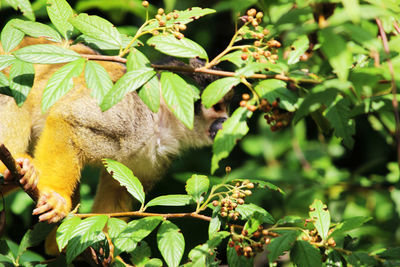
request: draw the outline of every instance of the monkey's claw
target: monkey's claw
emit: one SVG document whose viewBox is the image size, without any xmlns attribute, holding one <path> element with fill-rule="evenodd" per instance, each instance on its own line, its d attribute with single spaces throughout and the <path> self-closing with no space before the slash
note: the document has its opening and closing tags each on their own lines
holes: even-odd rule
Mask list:
<svg viewBox="0 0 400 267">
<path fill-rule="evenodd" d="M 66 217 L 69 211 L 67 207 L 67 203 L 66 199 L 56 192 L 52 191 L 50 192 L 45 192 L 41 194 L 38 200 L 36 207 L 33 211 L 33 215 L 40 215 L 38 220 L 42 222 L 46 221 L 49 223 L 54 223 L 59 221 Z"/>
</svg>

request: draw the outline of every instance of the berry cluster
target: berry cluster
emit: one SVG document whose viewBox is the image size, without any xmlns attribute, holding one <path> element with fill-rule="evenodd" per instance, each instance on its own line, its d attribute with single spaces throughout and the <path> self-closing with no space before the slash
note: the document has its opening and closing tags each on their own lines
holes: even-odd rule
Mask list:
<svg viewBox="0 0 400 267">
<path fill-rule="evenodd" d="M 237 182 L 231 190 L 227 192 L 225 196 L 219 200 L 215 200 L 211 203 L 214 207 L 221 206 L 220 217 L 226 217 L 233 220 L 237 220 L 240 214 L 236 210 L 236 206 L 244 204 L 244 200 L 246 196 L 250 196 L 252 193 L 252 191 L 248 189 L 254 189 L 254 184 L 249 181 L 250 180 L 246 180 L 242 182 Z"/>
<path fill-rule="evenodd" d="M 158 8 L 156 16 L 155 14 L 155 19 L 157 20 L 160 27 L 167 27 L 167 29 L 167 30 L 173 34 L 175 38 L 180 39 L 184 38 L 184 34 L 180 32 L 183 31 L 187 29 L 186 25 L 179 22 L 174 22 L 171 26 L 167 26 L 167 22 L 173 20 L 175 20 L 179 18 L 179 13 L 175 11 L 166 14 L 163 8 Z M 149 5 L 148 1 L 143 1 L 142 4 L 146 9 Z M 160 31 L 154 30 L 152 32 L 153 35 L 158 35 Z"/>
<path fill-rule="evenodd" d="M 240 234 L 236 233 L 234 225 L 231 228 L 231 239 L 228 243 L 229 246 L 234 248 L 236 252 L 239 256 L 242 255 L 248 258 L 254 257 L 257 252 L 263 251 L 263 246 L 270 244 L 272 238 L 279 236 L 280 235 L 276 233 L 264 228 L 261 224 L 253 234 L 249 235 L 248 231 L 243 229 Z"/>
<path fill-rule="evenodd" d="M 239 105 L 242 107 L 246 107 L 249 111 L 253 112 L 257 110 L 257 106 L 253 105 L 248 102 L 249 99 L 250 101 L 250 95 L 246 93 L 242 95 L 242 100 Z"/>
<path fill-rule="evenodd" d="M 274 64 L 278 58 L 277 52 L 277 48 L 281 47 L 281 43 L 279 41 L 272 39 L 267 41 L 266 37 L 269 33 L 269 30 L 258 25 L 262 20 L 263 16 L 263 12 L 258 12 L 253 8 L 248 10 L 246 16 L 242 16 L 241 18 L 243 22 L 251 23 L 254 29 L 249 29 L 245 28 L 238 33 L 241 35 L 245 35 L 250 34 L 252 38 L 256 39 L 252 46 L 247 47 L 247 46 L 242 49 L 241 59 L 245 61 L 251 56 L 257 62 L 263 63 L 270 62 Z"/>
<path fill-rule="evenodd" d="M 277 98 L 271 103 L 269 103 L 267 99 L 262 99 L 260 103 L 260 108 L 264 113 L 265 111 L 264 119 L 265 117 L 267 123 L 270 125 L 271 131 L 276 131 L 281 129 L 285 127 L 289 124 L 293 114 L 292 112 L 289 112 L 279 108 L 279 104 L 280 100 L 281 99 Z"/>
</svg>

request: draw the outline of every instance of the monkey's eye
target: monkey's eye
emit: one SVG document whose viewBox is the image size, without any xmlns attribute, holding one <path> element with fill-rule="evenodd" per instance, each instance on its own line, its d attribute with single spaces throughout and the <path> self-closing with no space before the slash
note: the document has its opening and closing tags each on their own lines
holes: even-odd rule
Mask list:
<svg viewBox="0 0 400 267">
<path fill-rule="evenodd" d="M 218 103 L 213 106 L 212 107 L 215 112 L 219 112 L 223 110 L 221 103 Z"/>
</svg>

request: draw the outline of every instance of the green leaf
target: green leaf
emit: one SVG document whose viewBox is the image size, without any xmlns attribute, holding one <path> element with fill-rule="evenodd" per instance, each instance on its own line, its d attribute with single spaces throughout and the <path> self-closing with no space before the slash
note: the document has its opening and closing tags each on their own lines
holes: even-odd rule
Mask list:
<svg viewBox="0 0 400 267">
<path fill-rule="evenodd" d="M 157 241 L 158 247 L 164 259 L 169 267 L 174 267 L 178 266 L 180 262 L 183 255 L 185 244 L 184 238 L 180 230 L 176 225 L 169 221 L 164 221 L 160 227 L 157 233 Z"/>
<path fill-rule="evenodd" d="M 294 224 L 304 222 L 304 219 L 300 218 L 302 217 L 296 216 L 285 216 L 284 218 L 280 219 L 277 221 L 277 225 Z"/>
<path fill-rule="evenodd" d="M 35 16 L 31 5 L 29 1 L 30 0 L 6 0 L 6 2 L 16 10 L 20 10 L 24 16 L 30 20 L 34 21 L 35 20 Z"/>
<path fill-rule="evenodd" d="M 309 47 L 309 41 L 307 36 L 306 35 L 302 35 L 295 41 L 293 43 L 291 47 L 292 50 L 290 52 L 288 58 L 288 63 L 289 65 L 297 63 L 302 55 L 306 52 Z"/>
<path fill-rule="evenodd" d="M 32 230 L 30 229 L 26 232 L 22 239 L 18 249 L 17 258 L 21 257 L 21 255 L 25 252 L 26 252 L 27 248 L 35 246 L 42 242 L 53 229 L 54 227 L 53 225 L 46 223 L 37 223 L 33 228 Z"/>
<path fill-rule="evenodd" d="M 110 218 L 107 223 L 107 230 L 110 238 L 114 246 L 114 256 L 116 256 L 120 254 L 124 251 L 125 251 L 126 246 L 129 248 L 136 246 L 129 240 L 122 239 L 118 239 L 119 234 L 124 230 L 127 228 L 128 224 L 124 221 L 120 219 L 114 218 Z"/>
<path fill-rule="evenodd" d="M 141 68 L 143 69 L 133 70 L 128 72 L 120 78 L 112 88 L 105 96 L 100 106 L 103 111 L 107 110 L 120 101 L 127 93 L 135 91 L 150 79 L 156 74 L 153 69 L 149 68 Z"/>
<path fill-rule="evenodd" d="M 73 229 L 72 235 L 67 247 L 66 252 L 66 258 L 68 263 L 71 263 L 73 259 L 83 252 L 86 248 L 93 244 L 97 242 L 100 234 L 102 234 L 102 231 L 108 220 L 108 215 L 98 215 L 100 216 L 95 216 L 82 220 L 80 224 Z"/>
<path fill-rule="evenodd" d="M 178 194 L 174 195 L 166 195 L 157 197 L 153 199 L 147 203 L 146 208 L 148 207 L 155 206 L 182 206 L 189 205 L 191 202 L 192 198 L 188 195 L 181 195 Z"/>
<path fill-rule="evenodd" d="M 121 36 L 117 29 L 115 28 L 113 24 L 102 18 L 94 15 L 89 15 L 85 13 L 81 13 L 80 15 L 74 16 L 69 19 L 69 22 L 82 33 L 90 37 L 101 40 L 108 43 L 117 49 L 119 49 L 122 47 L 122 43 Z"/>
<path fill-rule="evenodd" d="M 99 104 L 102 103 L 104 96 L 110 91 L 113 86 L 113 83 L 108 73 L 99 63 L 92 61 L 87 61 L 85 68 L 85 78 L 87 86 L 91 91 L 92 97 L 96 98 Z"/>
<path fill-rule="evenodd" d="M 361 13 L 359 12 L 361 11 L 360 9 L 359 0 L 343 0 L 341 1 L 343 5 L 345 10 L 350 18 L 354 23 L 358 23 L 360 20 Z"/>
<path fill-rule="evenodd" d="M 22 40 L 25 34 L 21 31 L 17 29 L 12 26 L 14 20 L 10 20 L 4 27 L 1 32 L 1 44 L 5 52 L 9 52 L 15 48 Z"/>
<path fill-rule="evenodd" d="M 307 242 L 302 240 L 298 240 L 300 241 L 296 241 L 294 246 L 292 250 L 291 249 L 290 257 L 297 266 L 306 267 L 317 267 L 322 266 L 322 259 L 319 250 Z"/>
<path fill-rule="evenodd" d="M 73 82 L 72 78 L 79 76 L 82 72 L 86 60 L 82 58 L 69 63 L 58 70 L 51 76 L 43 92 L 42 101 L 42 112 L 46 112 L 49 108 L 63 96 L 73 87 Z"/>
<path fill-rule="evenodd" d="M 254 258 L 251 258 L 249 259 L 243 256 L 244 255 L 239 256 L 234 248 L 229 246 L 227 248 L 227 254 L 228 266 L 231 267 L 253 267 L 254 265 Z"/>
<path fill-rule="evenodd" d="M 194 112 L 193 93 L 192 89 L 188 85 L 181 77 L 176 74 L 169 72 L 163 72 L 161 75 L 161 81 L 162 95 L 166 103 L 169 108 L 180 121 L 189 129 L 193 129 Z"/>
<path fill-rule="evenodd" d="M 208 85 L 203 92 L 202 97 L 201 95 L 203 105 L 207 108 L 209 108 L 220 101 L 232 88 L 240 83 L 240 78 L 236 77 L 225 77 L 227 78 L 222 78 L 215 81 Z"/>
<path fill-rule="evenodd" d="M 295 93 L 286 88 L 286 84 L 284 81 L 273 79 L 268 79 L 261 82 L 254 88 L 259 96 L 268 100 L 269 103 L 273 103 L 277 99 L 279 99 L 279 106 L 284 109 L 292 112 L 296 110 L 296 103 L 298 98 Z"/>
<path fill-rule="evenodd" d="M 26 21 L 18 19 L 14 19 L 12 23 L 12 26 L 17 29 L 21 31 L 27 35 L 38 38 L 39 37 L 43 37 L 51 41 L 57 42 L 61 42 L 62 41 L 61 37 L 56 30 L 49 26 L 38 22 Z"/>
<path fill-rule="evenodd" d="M 162 217 L 157 216 L 155 217 L 147 217 L 137 220 L 132 221 L 128 223 L 127 227 L 120 232 L 117 237 L 114 238 L 114 242 L 116 247 L 122 251 L 130 252 L 136 248 L 138 242 L 140 242 L 152 232 L 159 224 L 162 220 Z"/>
<path fill-rule="evenodd" d="M 226 60 L 232 63 L 237 67 L 241 67 L 245 62 L 241 57 L 241 55 L 244 53 L 241 51 L 236 51 L 229 53 L 224 56 L 219 60 L 222 61 Z"/>
<path fill-rule="evenodd" d="M 0 94 L 9 95 L 7 96 L 12 96 L 12 93 L 9 87 L 9 81 L 7 77 L 1 72 L 0 73 Z"/>
<path fill-rule="evenodd" d="M 387 248 L 382 252 L 378 254 L 377 255 L 381 258 L 391 260 L 400 260 L 400 247 L 393 247 L 391 248 Z"/>
<path fill-rule="evenodd" d="M 142 267 L 159 267 L 163 266 L 163 264 L 161 260 L 156 258 L 150 259 L 151 255 L 151 251 L 149 246 L 148 246 L 147 242 L 143 241 L 141 241 L 137 246 L 130 254 L 132 263 L 135 265 L 133 266 Z"/>
<path fill-rule="evenodd" d="M 268 254 L 268 258 L 270 262 L 273 262 L 281 255 L 286 251 L 290 250 L 296 240 L 299 233 L 298 231 L 286 231 L 288 232 L 284 233 L 280 236 L 272 239 L 271 243 L 268 245 L 268 249 L 269 253 Z"/>
<path fill-rule="evenodd" d="M 261 188 L 268 188 L 268 189 L 276 191 L 284 195 L 286 194 L 282 189 L 271 183 L 266 181 L 255 179 L 235 179 L 232 181 L 238 181 L 242 182 L 248 180 L 249 180 L 256 185 Z"/>
<path fill-rule="evenodd" d="M 202 198 L 202 194 L 206 193 L 208 190 L 210 182 L 207 176 L 194 174 L 191 178 L 187 180 L 185 188 L 188 194 L 193 197 L 193 198 L 197 203 L 201 202 Z"/>
<path fill-rule="evenodd" d="M 306 116 L 310 113 L 315 111 L 321 107 L 323 105 L 329 106 L 335 99 L 338 93 L 338 91 L 334 89 L 329 89 L 319 92 L 313 92 L 309 93 L 301 104 L 298 110 L 297 110 L 293 119 L 294 123 L 298 123 L 302 118 Z"/>
<path fill-rule="evenodd" d="M 73 217 L 65 220 L 64 220 L 62 224 L 57 228 L 56 239 L 59 251 L 62 251 L 65 247 L 70 239 L 71 239 L 73 230 L 80 224 L 81 220 L 80 218 L 76 216 L 71 216 Z"/>
<path fill-rule="evenodd" d="M 254 214 L 250 217 L 249 218 L 245 224 L 243 229 L 248 231 L 249 236 L 250 235 L 257 231 L 259 226 L 263 224 L 264 221 L 263 220 L 264 215 L 258 212 L 254 212 Z"/>
<path fill-rule="evenodd" d="M 336 136 L 343 139 L 345 146 L 351 149 L 354 144 L 354 140 L 352 136 L 355 134 L 355 123 L 354 119 L 350 118 L 350 101 L 346 98 L 338 97 L 338 99 L 334 104 L 327 108 L 326 113 L 326 119 L 330 122 L 334 129 L 334 132 Z"/>
<path fill-rule="evenodd" d="M 73 61 L 78 60 L 82 58 L 79 54 L 74 51 L 73 50 L 54 45 L 46 44 L 39 44 L 37 45 L 33 45 L 21 48 L 13 53 L 17 58 L 23 61 L 32 63 L 49 64 L 53 64 L 64 63 Z"/>
<path fill-rule="evenodd" d="M 128 56 L 126 66 L 128 71 L 140 69 L 146 67 L 151 67 L 151 64 L 148 58 L 141 52 L 135 48 L 132 48 Z"/>
<path fill-rule="evenodd" d="M 220 230 L 222 222 L 221 221 L 219 215 L 221 208 L 220 206 L 217 206 L 213 211 L 211 220 L 209 224 L 208 231 L 208 235 L 209 239 L 210 239 Z"/>
<path fill-rule="evenodd" d="M 155 76 L 152 78 L 143 85 L 138 94 L 139 96 L 142 100 L 149 108 L 152 112 L 157 113 L 159 109 L 160 105 L 160 97 L 161 85 L 159 81 L 158 77 Z"/>
<path fill-rule="evenodd" d="M 244 67 L 235 71 L 236 76 L 239 77 L 243 76 L 248 77 L 254 74 L 262 71 L 266 69 L 266 64 L 264 63 L 256 62 L 253 62 L 246 64 Z"/>
<path fill-rule="evenodd" d="M 216 255 L 215 250 L 220 243 L 226 238 L 230 235 L 230 233 L 225 231 L 222 231 L 217 233 L 204 244 L 203 245 L 199 245 L 194 248 L 190 251 L 188 256 L 191 261 L 191 265 L 188 265 L 193 267 L 198 266 L 211 266 L 216 263 Z"/>
<path fill-rule="evenodd" d="M 368 254 L 367 252 L 357 251 L 356 251 L 347 256 L 347 262 L 353 266 L 380 266 L 376 264 L 378 263 L 377 262 L 373 256 Z"/>
<path fill-rule="evenodd" d="M 323 241 L 327 240 L 329 230 L 331 221 L 331 219 L 329 211 L 326 206 L 322 202 L 322 201 L 316 199 L 310 207 L 310 210 L 309 215 L 313 222 L 313 224 L 317 230 L 319 235 L 320 235 Z"/>
<path fill-rule="evenodd" d="M 344 235 L 349 231 L 356 229 L 360 227 L 365 223 L 371 220 L 373 218 L 369 217 L 357 216 L 359 217 L 353 217 L 345 220 L 336 226 L 335 229 L 330 236 L 330 237 L 341 236 L 339 235 Z"/>
<path fill-rule="evenodd" d="M 274 224 L 275 223 L 275 219 L 264 209 L 256 205 L 251 203 L 252 204 L 248 204 L 238 205 L 236 209 L 240 214 L 243 220 L 248 220 L 252 217 L 257 213 L 261 214 L 263 216 L 261 216 L 257 219 L 262 223 Z"/>
<path fill-rule="evenodd" d="M 157 50 L 165 54 L 172 56 L 185 58 L 189 58 L 198 57 L 204 59 L 208 59 L 208 56 L 205 50 L 198 44 L 191 40 L 187 38 L 180 39 L 180 40 L 171 35 L 163 36 L 165 35 L 158 35 L 150 38 L 147 42 L 148 45 L 153 46 Z"/>
<path fill-rule="evenodd" d="M 71 38 L 74 29 L 71 23 L 68 22 L 69 18 L 73 17 L 74 12 L 68 2 L 64 0 L 47 0 L 47 5 L 46 7 L 48 15 L 51 21 L 57 29 L 62 35 L 67 40 Z"/>
<path fill-rule="evenodd" d="M 0 71 L 8 67 L 9 66 L 13 63 L 14 63 L 15 57 L 11 55 L 0 55 Z"/>
<path fill-rule="evenodd" d="M 14 262 L 15 262 L 15 257 L 12 250 L 10 248 L 6 241 L 7 240 L 1 239 L 0 242 L 0 257 L 2 256 L 6 257 L 7 262 L 11 263 L 10 264 L 11 267 Z M 5 260 L 4 258 L 1 258 L 1 261 L 6 261 Z M 3 263 L 5 262 L 1 262 Z M 5 266 L 7 266 L 6 264 Z"/>
<path fill-rule="evenodd" d="M 352 54 L 347 48 L 347 44 L 345 40 L 340 35 L 336 34 L 329 28 L 326 28 L 319 31 L 319 39 L 322 45 L 321 48 L 324 54 L 327 58 L 330 64 L 331 65 L 341 81 L 346 81 L 349 73 L 349 69 L 352 63 Z"/>
<path fill-rule="evenodd" d="M 16 59 L 11 67 L 9 76 L 11 93 L 15 100 L 18 106 L 21 106 L 24 102 L 33 85 L 34 77 L 34 69 L 33 64 L 24 62 Z"/>
<path fill-rule="evenodd" d="M 246 122 L 247 118 L 251 116 L 252 113 L 245 108 L 241 107 L 236 109 L 232 116 L 227 119 L 223 124 L 223 129 L 218 131 L 214 141 L 213 148 L 213 153 L 211 171 L 213 174 L 219 166 L 219 161 L 227 157 L 239 139 L 246 135 L 249 129 Z"/>
<path fill-rule="evenodd" d="M 137 199 L 140 203 L 144 203 L 145 199 L 145 195 L 142 184 L 137 177 L 135 177 L 130 169 L 121 163 L 110 159 L 104 159 L 103 162 L 107 170 L 113 178 L 117 180 L 121 185 L 126 187 L 129 193 Z"/>
</svg>

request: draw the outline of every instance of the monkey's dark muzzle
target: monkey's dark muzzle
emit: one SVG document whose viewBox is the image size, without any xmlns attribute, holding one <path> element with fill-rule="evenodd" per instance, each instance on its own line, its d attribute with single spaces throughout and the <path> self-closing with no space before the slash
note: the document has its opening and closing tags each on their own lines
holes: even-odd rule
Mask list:
<svg viewBox="0 0 400 267">
<path fill-rule="evenodd" d="M 221 128 L 222 130 L 222 125 L 226 120 L 228 118 L 224 118 L 223 117 L 216 119 L 211 125 L 209 129 L 209 133 L 211 138 L 214 139 L 217 133 Z"/>
</svg>

